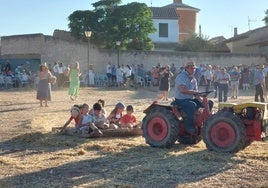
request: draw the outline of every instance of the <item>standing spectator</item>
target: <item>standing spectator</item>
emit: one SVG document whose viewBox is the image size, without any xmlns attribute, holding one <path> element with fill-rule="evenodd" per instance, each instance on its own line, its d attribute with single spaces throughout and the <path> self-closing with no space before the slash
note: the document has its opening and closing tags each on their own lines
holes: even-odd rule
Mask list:
<svg viewBox="0 0 268 188">
<path fill-rule="evenodd" d="M 38 75 L 39 82 L 38 83 L 37 94 L 37 98 L 40 102 L 40 107 L 43 107 L 43 102 L 45 102 L 45 107 L 47 107 L 47 101 L 51 101 L 51 84 L 49 82 L 49 78 L 53 76 L 52 75 L 48 69 L 45 62 L 45 64 L 41 64 L 40 67 Z"/>
<path fill-rule="evenodd" d="M 55 77 L 56 75 L 57 80 L 59 78 L 58 74 L 59 70 L 58 72 L 59 66 L 58 62 L 55 62 L 52 68 L 52 73 Z M 57 89 L 58 85 L 58 81 L 53 85 L 54 88 L 54 85 Z"/>
<path fill-rule="evenodd" d="M 130 65 L 126 65 L 125 68 L 125 73 L 126 81 L 125 82 L 126 86 L 133 85 L 132 72 L 132 67 L 131 69 Z"/>
<path fill-rule="evenodd" d="M 121 69 L 123 76 L 123 84 L 125 84 L 126 80 L 126 76 L 127 68 L 128 67 L 124 66 L 124 64 L 121 64 Z"/>
<path fill-rule="evenodd" d="M 250 86 L 250 79 L 249 81 L 250 77 L 250 73 L 249 69 L 247 65 L 245 65 L 242 71 L 241 78 L 242 76 L 242 84 L 243 90 L 248 90 Z"/>
<path fill-rule="evenodd" d="M 69 63 L 67 66 L 64 66 L 64 74 L 67 79 L 68 79 L 70 72 L 71 67 Z"/>
<path fill-rule="evenodd" d="M 227 101 L 228 91 L 229 88 L 228 87 L 230 80 L 230 76 L 227 72 L 225 68 L 222 68 L 220 73 L 219 74 L 217 78 L 218 80 L 218 87 L 219 91 L 218 102 L 225 102 Z"/>
<path fill-rule="evenodd" d="M 57 77 L 58 72 L 58 68 L 59 66 L 57 62 L 55 62 L 53 67 L 52 68 L 53 73 L 52 71 L 53 75 L 55 75 Z"/>
<path fill-rule="evenodd" d="M 268 88 L 268 65 L 266 62 L 264 70 L 265 76 L 265 86 L 267 90 Z"/>
<path fill-rule="evenodd" d="M 160 100 L 164 100 L 167 101 L 168 99 L 168 95 L 170 88 L 170 79 L 173 75 L 173 73 L 169 70 L 169 66 L 165 66 L 160 69 L 160 83 L 159 90 L 163 93 L 158 96 L 158 97 Z"/>
<path fill-rule="evenodd" d="M 209 90 L 211 86 L 211 82 L 213 78 L 212 67 L 211 65 L 207 65 L 206 68 L 205 72 L 204 73 L 204 80 L 206 87 L 206 91 L 207 91 Z"/>
<path fill-rule="evenodd" d="M 64 73 L 65 69 L 63 65 L 64 64 L 60 62 L 58 68 L 58 78 L 57 76 L 58 85 L 59 87 L 63 87 L 64 81 L 64 76 L 65 78 Z"/>
<path fill-rule="evenodd" d="M 214 98 L 217 98 L 218 94 L 218 75 L 220 74 L 220 70 L 219 66 L 215 66 L 215 69 L 213 71 L 213 85 L 215 92 Z"/>
<path fill-rule="evenodd" d="M 94 69 L 89 69 L 88 75 L 89 79 L 89 86 L 94 86 L 95 84 L 95 74 L 93 70 Z"/>
<path fill-rule="evenodd" d="M 80 85 L 80 78 L 79 78 L 81 75 L 79 66 L 79 62 L 75 62 L 71 67 L 70 69 L 69 78 L 70 82 L 68 94 L 70 95 L 70 99 L 73 100 L 74 100 L 78 97 L 78 93 Z"/>
<path fill-rule="evenodd" d="M 106 66 L 106 73 L 108 81 L 107 79 L 108 82 L 107 85 L 110 86 L 111 85 L 112 77 L 112 67 L 110 62 L 108 62 L 108 64 Z"/>
<path fill-rule="evenodd" d="M 131 67 L 131 76 L 132 82 L 134 80 L 136 73 L 136 68 L 134 64 L 132 64 Z"/>
<path fill-rule="evenodd" d="M 153 82 L 153 86 L 159 86 L 159 67 L 157 66 L 153 66 L 152 68 Z"/>
<path fill-rule="evenodd" d="M 170 71 L 171 71 L 173 75 L 170 80 L 170 85 L 173 87 L 175 83 L 175 82 L 176 68 L 174 62 L 170 67 Z"/>
<path fill-rule="evenodd" d="M 170 72 L 171 71 L 174 76 L 176 72 L 176 68 L 174 64 L 175 63 L 173 63 L 170 68 Z"/>
<path fill-rule="evenodd" d="M 48 69 L 54 76 L 53 72 L 53 68 L 51 64 L 49 62 L 48 67 Z M 25 70 L 26 70 L 26 69 L 25 68 Z M 28 70 L 29 72 L 29 69 Z"/>
<path fill-rule="evenodd" d="M 232 94 L 231 99 L 237 99 L 239 90 L 239 86 L 240 74 L 238 70 L 238 67 L 235 66 L 230 74 L 231 82 L 231 90 Z"/>
<path fill-rule="evenodd" d="M 254 78 L 255 94 L 255 101 L 257 102 L 259 101 L 259 97 L 260 95 L 260 100 L 261 102 L 265 102 L 264 96 L 265 82 L 265 77 L 264 70 L 263 72 L 264 67 L 263 65 L 259 65 L 257 68 L 256 72 L 255 70 Z"/>
<path fill-rule="evenodd" d="M 122 86 L 124 81 L 124 77 L 123 72 L 120 66 L 118 66 L 116 70 L 116 78 L 117 86 Z"/>
<path fill-rule="evenodd" d="M 12 71 L 11 68 L 10 62 L 8 61 L 7 60 L 4 68 L 5 75 L 6 73 L 7 75 L 7 73 Z"/>
<path fill-rule="evenodd" d="M 117 77 L 117 69 L 115 65 L 112 65 L 112 85 L 114 86 L 116 83 L 117 79 L 116 75 Z"/>
</svg>

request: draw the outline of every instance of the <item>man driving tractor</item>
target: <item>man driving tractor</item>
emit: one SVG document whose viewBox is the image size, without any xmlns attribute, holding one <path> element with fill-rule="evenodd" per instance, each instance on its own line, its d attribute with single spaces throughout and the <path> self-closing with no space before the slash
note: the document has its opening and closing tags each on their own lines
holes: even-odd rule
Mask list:
<svg viewBox="0 0 268 188">
<path fill-rule="evenodd" d="M 181 106 L 187 117 L 186 117 L 185 121 L 184 119 L 186 131 L 191 134 L 193 134 L 196 132 L 194 124 L 194 114 L 196 109 L 201 108 L 203 107 L 201 98 L 197 95 L 199 92 L 196 78 L 194 76 L 196 66 L 194 62 L 191 61 L 187 62 L 184 70 L 176 77 L 175 82 L 174 92 L 175 100 L 176 105 Z M 213 102 L 209 100 L 209 106 L 210 110 L 211 110 L 213 106 Z"/>
</svg>

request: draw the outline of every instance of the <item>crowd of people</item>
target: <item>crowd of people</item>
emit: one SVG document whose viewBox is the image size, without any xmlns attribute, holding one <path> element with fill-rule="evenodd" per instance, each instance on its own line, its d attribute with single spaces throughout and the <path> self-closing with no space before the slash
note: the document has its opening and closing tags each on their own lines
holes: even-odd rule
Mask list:
<svg viewBox="0 0 268 188">
<path fill-rule="evenodd" d="M 99 136 L 103 135 L 102 131 L 108 129 L 136 128 L 140 126 L 139 125 L 134 114 L 134 109 L 132 105 L 127 105 L 125 113 L 125 106 L 122 102 L 118 102 L 108 116 L 104 109 L 105 101 L 100 99 L 94 104 L 91 110 L 89 105 L 85 103 L 81 105 L 76 105 L 72 106 L 70 113 L 71 113 L 70 117 L 65 123 L 61 129 L 61 132 L 64 132 L 70 123 L 74 120 L 75 124 L 73 128 L 75 133 L 84 134 L 88 135 L 89 137 L 92 135 Z"/>
<path fill-rule="evenodd" d="M 28 62 L 24 63 L 26 64 L 21 64 L 17 66 L 13 71 L 11 67 L 10 61 L 7 60 L 4 64 L 0 64 L 0 89 L 18 88 L 21 87 L 32 87 L 34 84 L 36 76 L 36 72 L 35 74 L 30 68 L 30 63 Z"/>
<path fill-rule="evenodd" d="M 254 100 L 263 102 L 263 93 L 266 91 L 259 89 L 263 87 L 267 87 L 268 83 L 268 66 L 262 69 L 261 73 L 263 73 L 265 78 L 265 82 L 260 84 L 263 81 L 256 77 L 260 74 L 259 70 L 259 66 L 253 65 L 244 65 L 224 66 L 220 67 L 219 65 L 202 64 L 195 67 L 194 76 L 196 77 L 198 86 L 205 86 L 206 91 L 214 89 L 216 91 L 214 97 L 214 98 L 218 98 L 218 102 L 225 102 L 229 99 L 237 99 L 239 96 L 239 90 L 248 90 L 251 88 L 257 90 L 257 94 L 255 94 L 261 98 L 259 100 L 256 96 Z M 168 100 L 169 93 L 170 87 L 174 87 L 175 81 L 176 76 L 184 70 L 185 66 L 177 67 L 173 64 L 164 66 L 159 63 L 150 70 L 146 70 L 142 64 L 127 66 L 122 65 L 120 66 L 113 65 L 109 62 L 106 67 L 107 81 L 107 86 L 120 86 L 128 83 L 130 79 L 132 83 L 141 80 L 143 86 L 155 86 L 159 88 L 158 100 Z"/>
<path fill-rule="evenodd" d="M 255 95 L 254 99 L 257 103 L 259 101 L 264 103 L 264 95 L 267 88 L 268 78 L 268 66 L 260 65 L 250 65 L 252 66 L 245 65 L 241 65 L 226 67 L 221 67 L 217 65 L 214 66 L 208 65 L 196 67 L 195 76 L 197 79 L 198 85 L 204 85 L 206 88 L 206 90 L 212 88 L 216 91 L 214 98 L 218 98 L 218 102 L 225 102 L 229 99 L 237 99 L 239 95 L 239 90 L 243 90 L 248 91 L 250 88 L 255 89 Z"/>
<path fill-rule="evenodd" d="M 83 74 L 79 67 L 79 63 L 75 62 L 70 65 L 65 65 L 60 62 L 55 62 L 53 66 L 51 64 L 45 65 L 48 68 L 45 68 L 47 72 L 45 77 L 41 67 L 45 64 L 42 64 L 38 73 L 36 74 L 31 71 L 29 63 L 21 64 L 12 71 L 9 60 L 3 65 L 1 65 L 0 78 L 0 86 L 5 88 L 8 84 L 11 87 L 18 87 L 26 85 L 34 85 L 37 89 L 37 99 L 41 100 L 39 106 L 43 106 L 42 101 L 45 101 L 45 106 L 47 106 L 47 101 L 51 100 L 50 91 L 51 93 L 51 87 L 63 87 L 64 83 L 68 81 L 69 87 L 68 93 L 71 100 L 75 100 L 78 96 L 80 85 L 81 83 L 86 82 L 86 86 L 95 86 L 98 82 L 97 74 L 95 74 L 93 68 Z M 239 96 L 239 90 L 247 90 L 254 87 L 255 91 L 254 101 L 264 102 L 266 97 L 266 89 L 268 86 L 268 66 L 260 65 L 240 65 L 219 67 L 219 65 L 201 64 L 195 67 L 194 75 L 197 81 L 197 86 L 205 86 L 206 91 L 213 89 L 216 91 L 214 97 L 214 98 L 218 98 L 218 102 L 225 102 L 229 99 L 237 99 Z M 106 66 L 106 73 L 103 78 L 104 85 L 108 87 L 124 87 L 124 88 L 136 86 L 139 84 L 142 86 L 151 86 L 159 88 L 158 100 L 169 101 L 169 92 L 171 87 L 174 87 L 176 76 L 185 70 L 185 66 L 177 67 L 173 64 L 164 66 L 159 63 L 150 69 L 146 69 L 143 64 L 131 65 L 116 65 L 108 62 Z M 56 82 L 47 81 L 46 86 L 48 90 L 46 93 L 47 97 L 44 98 L 41 94 L 45 92 L 44 85 L 45 81 L 55 76 L 56 78 Z"/>
</svg>

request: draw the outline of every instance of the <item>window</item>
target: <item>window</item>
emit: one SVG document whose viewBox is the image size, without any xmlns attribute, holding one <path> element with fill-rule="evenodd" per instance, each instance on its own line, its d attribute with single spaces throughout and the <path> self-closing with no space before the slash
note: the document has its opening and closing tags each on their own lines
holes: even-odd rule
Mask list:
<svg viewBox="0 0 268 188">
<path fill-rule="evenodd" d="M 168 37 L 168 24 L 166 23 L 159 23 L 159 37 Z"/>
</svg>

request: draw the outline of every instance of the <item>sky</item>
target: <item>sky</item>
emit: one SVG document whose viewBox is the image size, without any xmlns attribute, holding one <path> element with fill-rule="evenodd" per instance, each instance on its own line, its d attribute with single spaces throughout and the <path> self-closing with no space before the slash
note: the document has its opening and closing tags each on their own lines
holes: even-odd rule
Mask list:
<svg viewBox="0 0 268 188">
<path fill-rule="evenodd" d="M 68 16 L 77 10 L 93 10 L 91 4 L 100 1 L 98 0 L 0 0 L 0 37 L 13 35 L 41 33 L 45 35 L 53 35 L 53 31 L 56 29 L 69 31 L 68 24 Z M 265 16 L 265 10 L 268 9 L 268 0 L 258 0 L 254 1 L 246 0 L 182 0 L 184 4 L 200 9 L 198 16 L 197 24 L 201 26 L 201 30 L 203 35 L 209 38 L 213 38 L 219 36 L 223 36 L 226 38 L 232 37 L 235 26 L 239 34 L 261 27 L 266 26 L 262 20 Z M 136 2 L 145 3 L 149 6 L 158 7 L 164 6 L 173 2 L 173 0 L 122 0 L 122 5 L 123 5 L 136 1 Z M 196 31 L 198 34 L 198 25 Z"/>
</svg>

